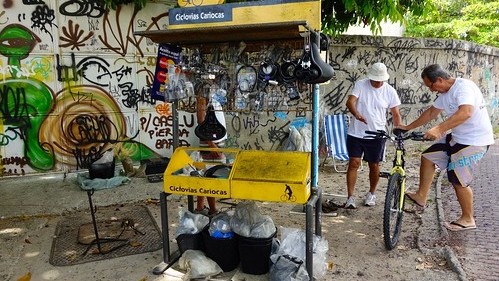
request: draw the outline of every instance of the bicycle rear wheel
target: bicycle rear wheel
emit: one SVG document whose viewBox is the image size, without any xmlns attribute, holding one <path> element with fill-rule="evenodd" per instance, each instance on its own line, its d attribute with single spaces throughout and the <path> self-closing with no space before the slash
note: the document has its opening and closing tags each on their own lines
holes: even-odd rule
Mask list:
<svg viewBox="0 0 499 281">
<path fill-rule="evenodd" d="M 386 194 L 384 209 L 383 226 L 383 230 L 385 246 L 388 250 L 392 250 L 397 245 L 399 238 L 401 230 L 403 215 L 404 214 L 403 209 L 404 199 L 400 203 L 401 187 L 403 178 L 401 174 L 395 173 L 389 177 L 389 179 Z"/>
</svg>

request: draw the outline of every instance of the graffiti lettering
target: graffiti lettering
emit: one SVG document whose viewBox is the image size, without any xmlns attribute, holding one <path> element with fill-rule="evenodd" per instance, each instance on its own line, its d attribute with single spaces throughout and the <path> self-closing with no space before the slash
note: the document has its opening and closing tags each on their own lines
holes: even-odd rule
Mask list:
<svg viewBox="0 0 499 281">
<path fill-rule="evenodd" d="M 22 0 L 22 3 L 25 5 L 33 5 L 44 4 L 43 0 Z"/>
<path fill-rule="evenodd" d="M 173 146 L 173 139 L 158 139 L 155 144 L 155 148 L 159 150 L 167 149 L 171 149 Z M 188 141 L 183 139 L 179 139 L 179 146 L 190 146 L 190 145 Z"/>
<path fill-rule="evenodd" d="M 21 157 L 15 156 L 17 157 L 12 156 L 14 157 L 10 157 L 2 158 L 2 165 L 16 165 L 21 167 L 22 168 L 26 165 L 30 163 L 29 159 L 26 157 Z"/>
<path fill-rule="evenodd" d="M 173 117 L 171 116 L 158 116 L 152 117 L 150 113 L 148 118 L 144 117 L 140 117 L 141 128 L 143 131 L 147 131 L 151 130 L 150 125 L 157 127 L 172 127 L 173 125 Z M 184 127 L 191 128 L 193 127 L 195 122 L 194 117 L 195 116 L 189 115 L 184 115 L 181 121 L 180 119 L 179 122 L 179 127 Z M 152 125 L 151 123 L 152 120 Z"/>
<path fill-rule="evenodd" d="M 88 29 L 91 31 L 97 31 L 99 30 L 99 26 L 100 22 L 99 20 L 89 19 L 88 20 Z"/>
<path fill-rule="evenodd" d="M 81 16 L 86 16 L 94 18 L 100 18 L 105 12 L 104 6 L 104 2 L 99 0 L 71 0 L 61 4 L 59 8 L 59 11 L 62 15 L 74 17 Z"/>
<path fill-rule="evenodd" d="M 118 81 L 121 81 L 124 76 L 126 75 L 130 75 L 132 71 L 132 68 L 128 67 L 122 65 L 118 70 L 112 72 L 116 75 Z"/>
<path fill-rule="evenodd" d="M 76 160 L 77 165 L 76 163 L 77 168 L 89 168 L 91 164 L 102 156 L 102 153 L 96 147 L 92 147 L 87 150 L 80 148 L 76 148 L 72 150 L 72 152 Z"/>
<path fill-rule="evenodd" d="M 53 40 L 52 35 L 47 28 L 48 25 L 51 29 L 52 26 L 58 27 L 57 26 L 53 21 L 55 20 L 55 14 L 53 9 L 50 9 L 48 5 L 44 4 L 43 5 L 37 6 L 33 12 L 31 16 L 32 23 L 31 28 L 37 28 L 46 33 L 49 34 L 53 42 Z"/>
<path fill-rule="evenodd" d="M 24 176 L 25 174 L 25 170 L 21 168 L 19 172 L 17 169 L 8 169 L 4 167 L 0 173 L 0 175 L 7 176 L 20 175 Z"/>
<path fill-rule="evenodd" d="M 81 60 L 76 66 L 80 75 L 86 80 L 91 83 L 104 87 L 110 85 L 110 81 L 113 76 L 109 70 L 110 65 L 107 61 L 102 58 L 94 56 L 92 56 Z M 74 56 L 74 54 L 71 55 Z"/>
<path fill-rule="evenodd" d="M 106 143 L 113 142 L 113 143 L 117 141 L 118 131 L 116 127 L 108 117 L 104 115 L 99 116 L 95 116 L 84 114 L 77 117 L 71 121 L 66 130 L 65 135 L 69 138 L 75 143 L 80 145 L 84 145 L 96 143 Z"/>
<path fill-rule="evenodd" d="M 73 52 L 71 55 L 71 66 L 65 66 L 61 64 L 60 57 L 58 53 L 56 56 L 57 67 L 56 65 L 58 80 L 59 81 L 61 82 L 78 81 L 78 73 L 75 66 L 75 57 Z"/>
<path fill-rule="evenodd" d="M 4 80 L 9 76 L 6 74 L 13 74 L 15 73 L 16 78 L 26 77 L 27 78 L 36 74 L 33 70 L 33 67 L 31 70 L 24 67 L 14 66 L 9 65 L 2 67 L 0 65 L 0 73 L 3 77 L 3 81 Z"/>
<path fill-rule="evenodd" d="M 0 87 L 0 112 L 2 117 L 5 123 L 10 124 L 16 123 L 17 124 L 29 124 L 29 105 L 27 102 L 25 89 L 17 86 L 17 84 L 12 86 L 7 82 Z"/>
</svg>

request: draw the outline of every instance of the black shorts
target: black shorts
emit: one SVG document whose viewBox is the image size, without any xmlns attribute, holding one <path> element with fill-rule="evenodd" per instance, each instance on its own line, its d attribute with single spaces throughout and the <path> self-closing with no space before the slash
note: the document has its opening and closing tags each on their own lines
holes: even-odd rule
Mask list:
<svg viewBox="0 0 499 281">
<path fill-rule="evenodd" d="M 383 160 L 385 147 L 386 139 L 359 138 L 347 135 L 347 148 L 349 157 L 360 158 L 364 155 L 363 160 L 372 163 L 378 163 Z"/>
</svg>

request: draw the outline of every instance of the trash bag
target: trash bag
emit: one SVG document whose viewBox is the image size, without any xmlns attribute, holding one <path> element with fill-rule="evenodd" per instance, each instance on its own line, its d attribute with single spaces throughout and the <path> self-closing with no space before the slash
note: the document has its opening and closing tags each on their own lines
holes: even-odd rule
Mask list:
<svg viewBox="0 0 499 281">
<path fill-rule="evenodd" d="M 186 280 L 199 279 L 205 278 L 207 280 L 223 272 L 223 271 L 219 265 L 211 259 L 206 256 L 202 251 L 196 250 L 186 250 L 182 255 L 179 260 L 179 265 L 180 269 L 188 271 L 182 278 L 182 280 Z"/>
<path fill-rule="evenodd" d="M 103 154 L 101 158 L 100 158 L 91 164 L 103 164 L 113 162 L 114 156 L 114 154 L 113 149 L 109 149 Z"/>
<path fill-rule="evenodd" d="M 241 236 L 247 237 L 260 238 L 268 238 L 274 235 L 276 231 L 275 225 L 273 221 L 269 216 L 261 214 L 260 210 L 254 201 L 241 201 L 236 207 L 233 215 L 230 222 L 230 226 L 234 232 Z"/>
<path fill-rule="evenodd" d="M 179 225 L 176 230 L 176 237 L 182 234 L 195 234 L 200 232 L 208 225 L 209 221 L 208 217 L 201 214 L 194 214 L 182 208 L 179 212 L 180 221 L 179 219 Z"/>
<path fill-rule="evenodd" d="M 306 234 L 304 230 L 291 228 L 281 228 L 281 237 L 280 246 L 276 253 L 271 256 L 271 260 L 277 261 L 278 256 L 289 256 L 294 258 L 298 261 L 306 261 Z M 327 266 L 326 263 L 328 247 L 328 241 L 323 237 L 315 235 L 313 237 L 313 270 L 315 279 L 320 280 L 325 275 Z M 271 265 L 270 272 L 273 268 Z"/>
<path fill-rule="evenodd" d="M 215 238 L 222 239 L 229 239 L 234 237 L 234 232 L 233 232 L 231 227 L 230 226 L 230 218 L 229 214 L 225 212 L 221 212 L 212 218 L 209 229 L 208 229 L 210 236 Z"/>
<path fill-rule="evenodd" d="M 270 268 L 269 275 L 269 281 L 306 281 L 310 280 L 309 276 L 304 263 L 303 260 L 297 258 L 289 255 L 272 255 L 271 258 L 272 264 Z"/>
</svg>

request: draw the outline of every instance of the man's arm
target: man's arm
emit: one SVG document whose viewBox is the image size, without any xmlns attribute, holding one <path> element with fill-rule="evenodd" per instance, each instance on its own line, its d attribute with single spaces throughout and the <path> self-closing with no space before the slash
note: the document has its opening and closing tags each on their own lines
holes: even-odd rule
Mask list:
<svg viewBox="0 0 499 281">
<path fill-rule="evenodd" d="M 474 110 L 474 106 L 465 104 L 464 105 L 460 105 L 457 111 L 443 122 L 435 126 L 426 132 L 425 137 L 427 136 L 431 139 L 432 138 L 436 139 L 441 137 L 448 131 L 464 122 L 472 116 Z"/>
<path fill-rule="evenodd" d="M 366 124 L 367 124 L 367 122 L 363 116 L 357 111 L 356 107 L 357 97 L 353 95 L 349 95 L 348 100 L 347 98 L 346 106 L 352 115 L 358 120 Z"/>
<path fill-rule="evenodd" d="M 390 109 L 392 115 L 392 119 L 394 124 L 394 126 L 400 126 L 401 124 L 401 117 L 400 113 L 399 108 L 400 107 L 396 106 Z"/>
<path fill-rule="evenodd" d="M 402 129 L 407 130 L 411 130 L 421 126 L 425 124 L 438 117 L 438 116 L 442 110 L 434 107 L 435 106 L 431 106 L 423 112 L 419 117 L 408 125 L 401 125 L 396 127 Z"/>
</svg>

